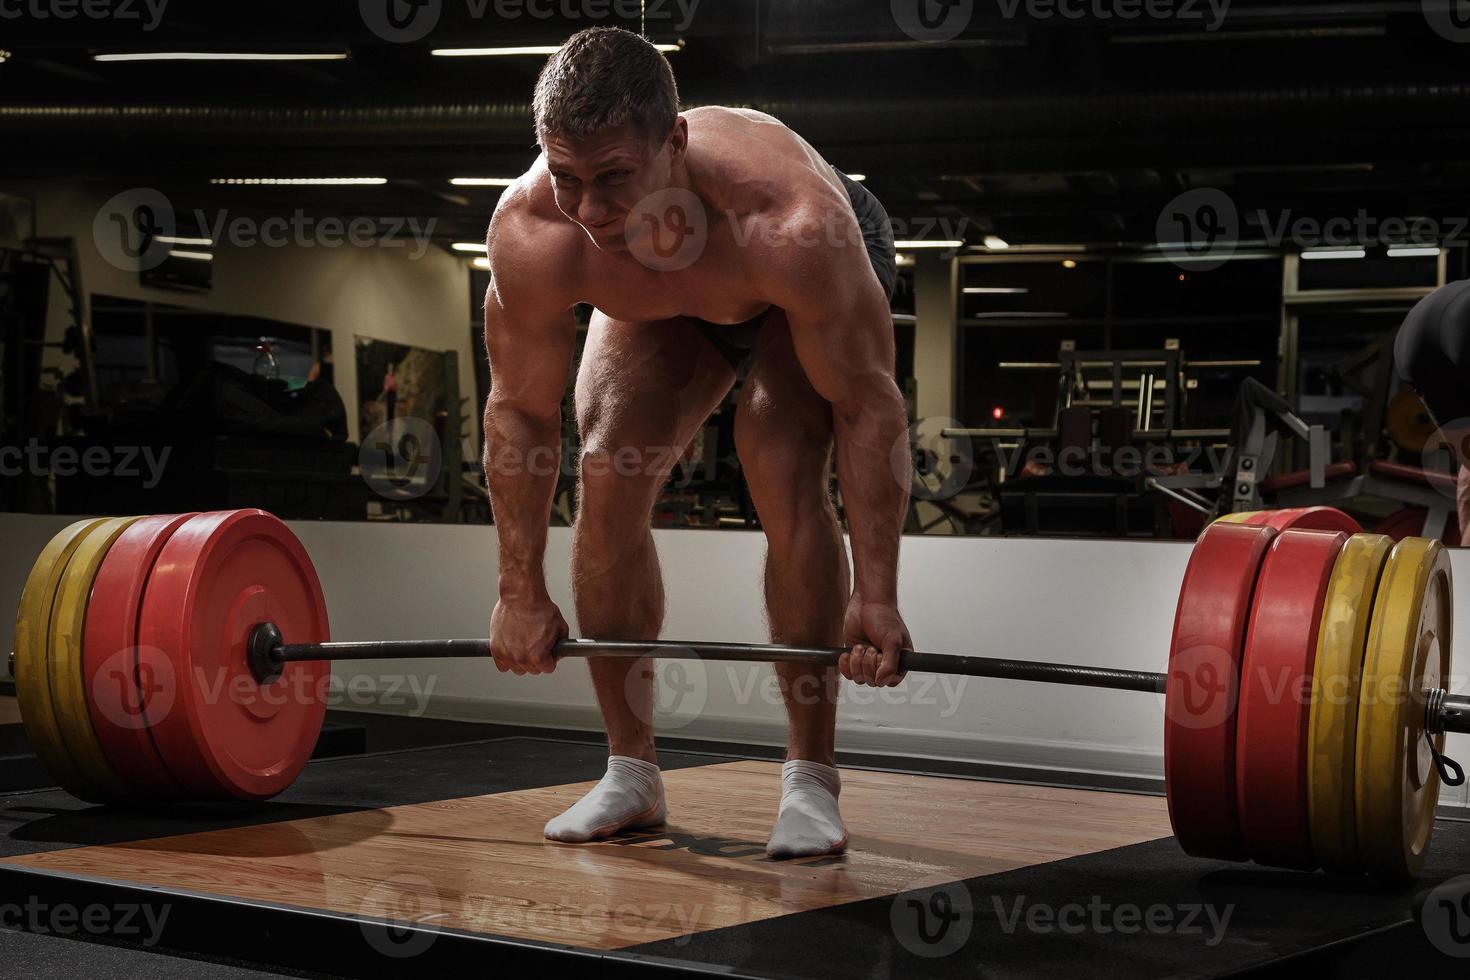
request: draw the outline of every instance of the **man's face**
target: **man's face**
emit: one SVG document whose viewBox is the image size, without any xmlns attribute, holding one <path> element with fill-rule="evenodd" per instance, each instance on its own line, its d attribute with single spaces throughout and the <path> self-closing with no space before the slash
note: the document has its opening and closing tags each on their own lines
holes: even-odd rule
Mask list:
<svg viewBox="0 0 1470 980">
<path fill-rule="evenodd" d="M 546 136 L 545 149 L 558 209 L 584 229 L 599 249 L 619 252 L 628 250 L 623 230 L 629 212 L 645 197 L 670 185 L 673 139 L 652 143 L 631 125 L 579 140 L 558 136 Z"/>
</svg>

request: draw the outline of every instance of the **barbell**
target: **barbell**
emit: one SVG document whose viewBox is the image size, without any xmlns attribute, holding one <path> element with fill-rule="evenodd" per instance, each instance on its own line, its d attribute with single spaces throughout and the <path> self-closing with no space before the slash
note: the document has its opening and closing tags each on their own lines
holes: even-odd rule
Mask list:
<svg viewBox="0 0 1470 980">
<path fill-rule="evenodd" d="M 1449 556 L 1437 541 L 1366 534 L 1341 511 L 1320 507 L 1229 516 L 1206 528 L 1191 554 L 1178 599 L 1166 673 L 904 650 L 901 669 L 1165 694 L 1165 788 L 1174 836 L 1192 856 L 1407 879 L 1419 873 L 1428 850 L 1440 785 L 1463 782 L 1461 768 L 1442 754 L 1446 732 L 1470 732 L 1470 699 L 1446 691 L 1453 626 Z M 24 723 L 38 757 L 63 788 L 85 801 L 118 805 L 273 797 L 296 780 L 313 752 L 325 715 L 330 661 L 490 656 L 487 639 L 330 642 L 323 590 L 305 549 L 285 524 L 262 510 L 83 520 L 63 529 L 42 549 L 23 588 L 11 662 Z M 557 657 L 688 658 L 835 666 L 843 648 L 733 643 L 566 639 L 555 646 Z"/>
</svg>

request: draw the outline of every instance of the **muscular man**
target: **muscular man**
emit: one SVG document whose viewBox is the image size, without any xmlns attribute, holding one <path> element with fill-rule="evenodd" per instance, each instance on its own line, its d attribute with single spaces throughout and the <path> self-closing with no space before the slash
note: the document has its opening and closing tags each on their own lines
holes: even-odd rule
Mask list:
<svg viewBox="0 0 1470 980">
<path fill-rule="evenodd" d="M 1470 546 L 1470 279 L 1444 285 L 1419 301 L 1408 314 L 1395 340 L 1395 362 L 1399 371 L 1420 396 L 1460 466 L 1457 488 L 1457 504 L 1462 546 Z"/>
<path fill-rule="evenodd" d="M 665 598 L 650 525 L 651 508 L 676 458 L 741 373 L 735 444 L 767 541 L 765 595 L 772 642 L 849 647 L 838 669 L 850 681 L 896 685 L 898 652 L 911 642 L 896 603 L 899 536 L 909 488 L 893 472 L 908 473 L 905 403 L 894 380 L 894 343 L 889 304 L 896 274 L 889 218 L 869 193 L 840 174 L 797 134 L 760 112 L 706 106 L 680 114 L 672 70 L 654 46 L 626 31 L 596 27 L 573 36 L 542 70 L 533 102 L 540 157 L 501 197 L 487 235 L 493 281 L 486 298 L 486 342 L 494 386 L 484 413 L 486 468 L 500 540 L 499 596 L 489 628 L 498 669 L 538 675 L 555 669 L 550 647 L 569 632 L 544 583 L 542 565 L 559 434 L 559 406 L 574 351 L 574 305 L 594 306 L 574 393 L 582 444 L 572 575 L 580 631 L 595 638 L 649 640 L 660 634 Z M 550 839 L 580 842 L 663 821 L 666 811 L 654 747 L 651 671 L 625 660 L 588 661 L 610 744 L 608 774 L 585 798 L 546 825 Z M 836 674 L 782 663 L 776 667 L 790 723 L 781 805 L 767 850 L 773 857 L 836 853 L 846 845 L 834 758 Z M 828 486 L 833 443 L 853 554 L 853 582 Z"/>
</svg>

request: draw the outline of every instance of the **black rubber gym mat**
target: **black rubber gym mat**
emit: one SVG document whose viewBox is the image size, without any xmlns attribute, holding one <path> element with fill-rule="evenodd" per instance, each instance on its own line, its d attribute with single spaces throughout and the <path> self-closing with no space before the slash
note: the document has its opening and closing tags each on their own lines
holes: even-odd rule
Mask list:
<svg viewBox="0 0 1470 980">
<path fill-rule="evenodd" d="M 1331 976 L 1369 976 L 1374 956 L 1399 970 L 1413 958 L 1459 970 L 1464 964 L 1433 949 L 1413 915 L 1435 885 L 1470 871 L 1470 821 L 1441 819 L 1437 822 L 1430 863 L 1413 885 L 1386 887 L 1365 881 L 1190 858 L 1169 838 L 873 900 L 868 900 L 635 947 L 623 952 L 720 966 L 758 975 L 801 977 L 835 976 L 1030 977 L 1076 979 L 1105 971 L 1120 977 L 1218 976 L 1273 967 L 1290 957 L 1312 959 Z M 1310 969 L 1298 964 L 1293 976 Z"/>
</svg>

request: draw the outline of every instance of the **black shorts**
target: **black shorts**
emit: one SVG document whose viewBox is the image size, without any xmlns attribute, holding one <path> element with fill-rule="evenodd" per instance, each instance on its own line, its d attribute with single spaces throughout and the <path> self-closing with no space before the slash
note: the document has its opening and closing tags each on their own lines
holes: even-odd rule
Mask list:
<svg viewBox="0 0 1470 980">
<path fill-rule="evenodd" d="M 862 233 L 865 246 L 871 265 L 888 299 L 892 299 L 896 286 L 897 273 L 894 240 L 890 218 L 878 199 L 860 184 L 833 168 L 845 188 Z M 696 327 L 725 357 L 742 378 L 745 374 L 758 332 L 765 316 L 761 315 L 739 324 L 725 325 L 696 320 Z"/>
</svg>

